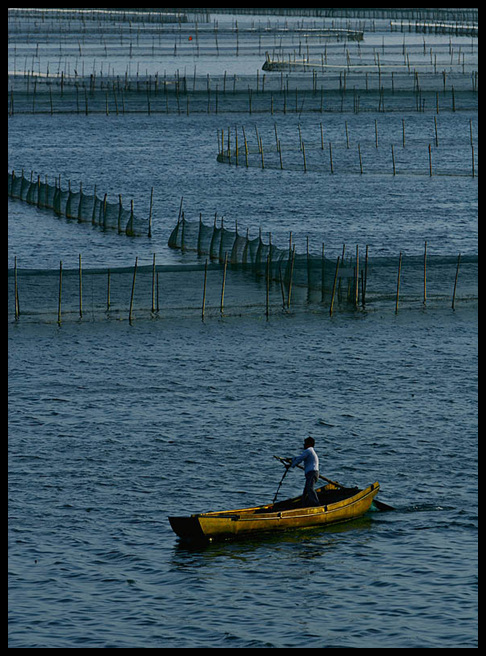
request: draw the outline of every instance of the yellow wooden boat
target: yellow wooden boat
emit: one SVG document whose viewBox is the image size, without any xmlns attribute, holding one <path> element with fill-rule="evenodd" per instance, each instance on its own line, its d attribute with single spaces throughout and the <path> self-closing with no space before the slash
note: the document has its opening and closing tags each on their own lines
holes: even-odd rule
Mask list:
<svg viewBox="0 0 486 656">
<path fill-rule="evenodd" d="M 200 513 L 184 517 L 168 517 L 173 530 L 184 541 L 206 541 L 232 539 L 251 536 L 253 534 L 323 526 L 350 521 L 364 515 L 370 508 L 374 498 L 380 490 L 379 482 L 375 482 L 364 489 L 348 488 L 332 483 L 316 489 L 321 505 L 310 507 L 302 507 L 302 496 L 275 503 L 249 508 Z"/>
</svg>

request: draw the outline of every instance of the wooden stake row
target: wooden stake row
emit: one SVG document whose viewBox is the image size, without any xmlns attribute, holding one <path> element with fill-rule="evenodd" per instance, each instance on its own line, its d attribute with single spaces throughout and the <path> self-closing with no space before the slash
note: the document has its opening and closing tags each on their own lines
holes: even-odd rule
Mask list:
<svg viewBox="0 0 486 656">
<path fill-rule="evenodd" d="M 231 128 L 225 130 L 217 131 L 218 145 L 218 152 L 217 161 L 239 166 L 241 155 L 238 145 L 238 129 L 235 128 L 234 148 L 232 151 Z M 261 170 L 265 168 L 265 162 L 263 142 L 258 133 L 258 129 L 255 125 L 257 144 Z M 471 170 L 471 176 L 476 178 L 475 163 L 475 151 L 472 132 L 472 120 L 470 122 Z M 276 151 L 279 155 L 280 170 L 285 170 L 282 154 L 282 145 L 277 133 L 277 124 L 274 124 Z M 299 148 L 302 154 L 302 163 L 303 171 L 307 172 L 306 146 L 301 134 L 299 124 Z M 244 147 L 245 168 L 255 165 L 249 163 L 249 148 L 245 128 L 242 127 Z M 434 174 L 432 155 L 432 144 L 428 143 L 428 173 L 431 178 Z M 335 169 L 333 155 L 333 144 L 330 140 L 328 144 L 330 173 L 334 175 Z M 360 141 L 357 145 L 359 168 L 360 175 L 365 174 Z M 397 175 L 394 144 L 391 144 L 391 167 L 393 176 Z M 402 144 L 404 149 L 406 144 L 405 131 L 405 120 L 402 118 Z M 434 119 L 435 129 L 435 147 L 439 148 L 439 141 L 436 118 Z M 346 150 L 350 149 L 348 125 L 346 120 L 345 124 L 346 138 Z M 377 121 L 375 119 L 375 146 L 377 150 L 379 145 Z M 322 122 L 320 128 L 321 134 L 320 149 L 324 151 L 325 147 Z"/>
<path fill-rule="evenodd" d="M 359 294 L 361 278 L 361 307 L 365 309 L 368 278 L 369 249 L 366 245 L 364 269 L 359 270 L 359 247 L 356 245 L 356 261 L 353 271 L 353 285 L 350 296 L 348 284 L 348 298 L 357 310 L 359 306 Z M 289 310 L 291 306 L 295 252 L 295 244 L 290 250 L 290 276 L 287 285 L 284 284 L 281 269 L 279 280 L 282 297 L 282 306 L 284 310 Z M 151 311 L 154 315 L 159 312 L 159 274 L 156 269 L 156 257 L 154 253 L 152 268 L 152 295 Z M 345 245 L 341 255 L 337 257 L 329 307 L 329 315 L 333 316 L 338 284 L 339 271 L 344 261 Z M 270 302 L 271 266 L 270 256 L 267 256 L 265 271 L 265 317 L 269 320 L 271 304 Z M 58 282 L 57 324 L 61 326 L 62 320 L 63 276 L 63 262 L 60 260 Z M 14 257 L 14 286 L 15 320 L 19 320 L 21 314 L 19 298 L 19 286 L 17 264 L 17 258 Z M 134 317 L 134 304 L 138 263 L 138 257 L 136 257 L 133 272 L 128 317 L 130 325 Z M 222 271 L 222 277 L 220 301 L 220 314 L 224 317 L 225 298 L 227 279 L 228 255 L 226 254 Z M 204 268 L 201 310 L 201 320 L 205 321 L 206 311 L 208 271 L 208 259 L 206 259 Z M 395 313 L 398 314 L 400 297 L 403 257 L 401 252 L 399 256 L 395 297 Z M 82 258 L 79 254 L 78 286 L 79 290 L 79 318 L 83 318 L 83 289 Z M 425 242 L 423 261 L 423 305 L 427 305 L 427 242 Z M 457 259 L 451 307 L 455 311 L 457 290 L 461 258 L 460 253 Z M 111 270 L 107 268 L 107 284 L 106 311 L 109 312 L 111 307 Z M 324 300 L 324 286 L 321 299 Z M 324 256 L 324 244 L 321 256 Z M 324 268 L 322 275 L 324 280 Z"/>
</svg>

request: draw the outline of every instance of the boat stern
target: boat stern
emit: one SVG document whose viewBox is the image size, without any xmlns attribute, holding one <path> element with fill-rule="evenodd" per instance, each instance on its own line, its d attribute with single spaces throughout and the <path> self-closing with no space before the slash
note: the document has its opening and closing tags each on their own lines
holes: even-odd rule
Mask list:
<svg viewBox="0 0 486 656">
<path fill-rule="evenodd" d="M 173 530 L 183 541 L 202 541 L 207 539 L 202 530 L 197 516 L 191 516 L 187 517 L 167 517 Z"/>
</svg>

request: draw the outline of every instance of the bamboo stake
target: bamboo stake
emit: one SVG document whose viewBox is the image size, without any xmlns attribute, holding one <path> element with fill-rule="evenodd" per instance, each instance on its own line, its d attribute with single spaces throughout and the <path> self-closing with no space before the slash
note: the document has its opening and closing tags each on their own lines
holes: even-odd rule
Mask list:
<svg viewBox="0 0 486 656">
<path fill-rule="evenodd" d="M 402 260 L 402 254 L 400 251 L 399 259 L 399 263 L 397 281 L 396 299 L 395 308 L 395 314 L 398 314 L 399 297 L 400 289 L 401 276 Z"/>
<path fill-rule="evenodd" d="M 355 289 L 354 291 L 355 295 L 354 302 L 355 308 L 357 308 L 359 300 L 359 286 L 358 282 L 359 276 L 359 245 L 356 245 L 356 255 L 355 278 Z"/>
<path fill-rule="evenodd" d="M 290 275 L 289 282 L 288 291 L 287 304 L 287 308 L 290 308 L 291 298 L 292 286 L 293 278 L 293 274 L 295 258 L 295 246 L 294 244 L 292 248 L 291 259 Z"/>
<path fill-rule="evenodd" d="M 152 220 L 153 200 L 154 189 L 152 186 L 151 191 L 150 203 L 149 214 L 148 237 L 151 238 L 152 236 Z"/>
<path fill-rule="evenodd" d="M 59 283 L 58 304 L 58 322 L 57 320 L 58 325 L 61 325 L 61 316 L 62 294 L 62 260 L 60 261 L 59 278 Z"/>
<path fill-rule="evenodd" d="M 135 284 L 137 271 L 138 261 L 138 255 L 135 260 L 135 262 L 133 274 L 132 286 L 130 303 L 129 314 L 129 321 L 131 325 L 132 319 L 133 306 L 134 296 Z"/>
<path fill-rule="evenodd" d="M 17 256 L 15 256 L 14 261 L 14 284 L 15 306 L 15 320 L 18 320 L 20 312 L 19 311 L 19 299 L 18 288 L 17 265 Z"/>
<path fill-rule="evenodd" d="M 461 254 L 459 252 L 457 263 L 455 278 L 453 294 L 452 303 L 452 309 L 455 310 L 455 303 L 457 286 L 459 270 L 461 258 Z"/>
<path fill-rule="evenodd" d="M 79 315 L 81 319 L 83 315 L 83 307 L 82 286 L 82 257 L 80 253 L 79 256 Z"/>
<path fill-rule="evenodd" d="M 248 145 L 246 137 L 244 125 L 242 128 L 244 140 L 245 154 L 245 162 L 247 169 L 249 165 L 248 162 Z"/>
<path fill-rule="evenodd" d="M 322 245 L 321 256 L 321 302 L 324 302 L 325 296 L 325 245 L 323 241 Z"/>
<path fill-rule="evenodd" d="M 429 173 L 432 178 L 432 159 L 431 148 L 431 144 L 428 145 L 429 157 Z"/>
<path fill-rule="evenodd" d="M 269 302 L 270 280 L 270 254 L 267 255 L 266 272 L 266 319 L 268 322 L 269 318 Z"/>
<path fill-rule="evenodd" d="M 394 151 L 394 147 L 392 143 L 391 148 L 392 159 L 393 171 L 393 176 L 397 175 L 396 174 L 395 160 Z"/>
<path fill-rule="evenodd" d="M 423 282 L 423 303 L 424 307 L 426 305 L 427 295 L 427 241 L 425 241 L 424 250 L 424 262 L 423 271 L 424 275 Z"/>
<path fill-rule="evenodd" d="M 284 285 L 283 280 L 281 263 L 279 266 L 279 278 L 281 291 L 282 299 L 282 306 L 284 310 L 286 305 L 285 296 Z"/>
<path fill-rule="evenodd" d="M 208 263 L 208 259 L 206 259 L 205 263 L 204 276 L 203 289 L 202 310 L 202 316 L 201 314 L 202 321 L 204 321 L 205 315 L 206 295 L 207 275 Z"/>
<path fill-rule="evenodd" d="M 335 273 L 333 284 L 331 299 L 330 308 L 329 312 L 331 317 L 333 314 L 334 301 L 335 295 L 337 282 L 339 266 L 340 262 L 340 258 L 339 256 L 337 257 Z"/>
<path fill-rule="evenodd" d="M 155 311 L 155 292 L 156 270 L 156 255 L 157 254 L 153 253 L 152 275 L 152 303 L 151 310 L 153 314 Z"/>
<path fill-rule="evenodd" d="M 109 312 L 111 303 L 111 272 L 110 268 L 108 268 L 107 277 L 107 307 L 106 311 Z"/>
<path fill-rule="evenodd" d="M 223 316 L 224 304 L 225 287 L 226 281 L 227 268 L 228 260 L 228 254 L 229 253 L 225 252 L 224 266 L 223 271 L 222 288 L 221 293 L 221 295 L 220 312 Z"/>
</svg>

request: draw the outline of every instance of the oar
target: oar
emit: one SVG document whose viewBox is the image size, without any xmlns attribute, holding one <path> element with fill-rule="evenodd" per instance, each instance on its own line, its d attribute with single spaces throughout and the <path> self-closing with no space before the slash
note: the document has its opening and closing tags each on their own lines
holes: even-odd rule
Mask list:
<svg viewBox="0 0 486 656">
<path fill-rule="evenodd" d="M 395 510 L 395 508 L 381 501 L 379 501 L 375 498 L 373 502 L 378 510 L 383 511 L 390 511 Z M 332 484 L 339 488 L 346 488 L 343 485 L 324 476 L 319 474 L 320 479 Z M 287 459 L 276 456 L 273 456 L 278 460 L 287 467 L 287 469 L 284 475 L 285 476 L 288 470 L 290 464 Z M 304 470 L 303 466 L 299 464 L 295 465 L 300 469 Z"/>
<path fill-rule="evenodd" d="M 281 479 L 276 492 L 272 503 L 275 504 L 280 488 L 287 474 L 290 469 L 290 465 L 289 464 L 285 464 L 286 468 L 284 473 Z"/>
</svg>

